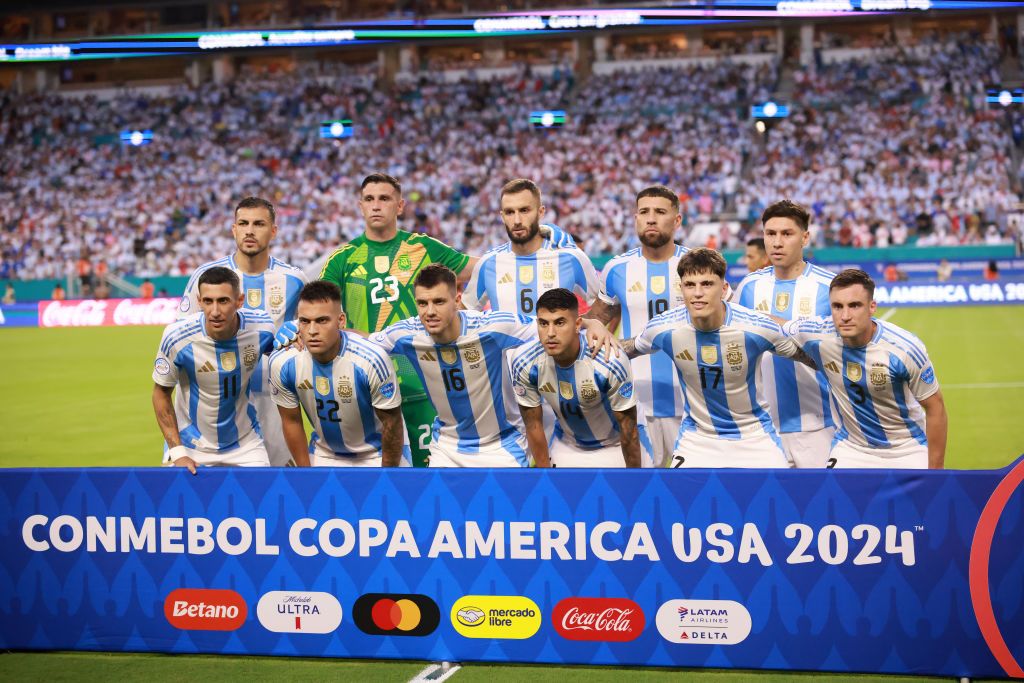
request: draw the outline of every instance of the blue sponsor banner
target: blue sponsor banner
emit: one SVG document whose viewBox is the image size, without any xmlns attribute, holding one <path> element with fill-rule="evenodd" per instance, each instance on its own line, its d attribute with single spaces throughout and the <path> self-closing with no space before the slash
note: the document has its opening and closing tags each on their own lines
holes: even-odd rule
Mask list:
<svg viewBox="0 0 1024 683">
<path fill-rule="evenodd" d="M 1024 675 L 1024 459 L 1001 471 L 590 470 L 347 470 L 209 469 L 195 476 L 169 469 L 6 470 L 0 482 L 0 649 L 64 649 L 676 666 L 908 673 L 980 677 Z"/>
<path fill-rule="evenodd" d="M 6 304 L 0 305 L 0 327 L 34 327 L 38 326 L 39 317 L 37 304 L 33 303 L 22 303 L 20 304 Z"/>
</svg>

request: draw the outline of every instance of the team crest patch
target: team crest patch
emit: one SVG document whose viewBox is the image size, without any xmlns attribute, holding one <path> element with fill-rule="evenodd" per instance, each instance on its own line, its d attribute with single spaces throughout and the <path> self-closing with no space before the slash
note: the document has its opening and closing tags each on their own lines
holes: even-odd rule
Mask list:
<svg viewBox="0 0 1024 683">
<path fill-rule="evenodd" d="M 246 295 L 246 302 L 248 307 L 253 308 L 259 308 L 262 303 L 262 290 L 258 289 L 248 289 Z"/>
<path fill-rule="evenodd" d="M 528 284 L 532 282 L 534 277 L 534 269 L 532 265 L 521 265 L 519 268 L 519 281 L 523 284 Z"/>
<path fill-rule="evenodd" d="M 845 374 L 848 379 L 853 382 L 859 382 L 863 376 L 863 369 L 861 365 L 857 363 L 848 361 L 845 366 Z"/>
<path fill-rule="evenodd" d="M 559 389 L 561 396 L 567 400 L 573 399 L 574 394 L 574 390 L 572 384 L 564 381 L 559 381 Z"/>
<path fill-rule="evenodd" d="M 660 294 L 664 292 L 666 287 L 666 278 L 663 276 L 653 276 L 650 280 L 650 291 L 654 294 Z"/>
<path fill-rule="evenodd" d="M 554 269 L 553 264 L 549 263 L 545 263 L 543 266 L 541 276 L 543 281 L 547 283 L 553 283 L 555 279 L 555 273 Z"/>
<path fill-rule="evenodd" d="M 718 351 L 717 347 L 710 345 L 702 345 L 700 353 L 702 361 L 706 364 L 715 364 L 718 360 Z"/>
<path fill-rule="evenodd" d="M 237 366 L 237 357 L 234 351 L 220 353 L 219 357 L 221 368 L 225 371 L 229 372 L 235 370 Z"/>
<path fill-rule="evenodd" d="M 382 396 L 387 399 L 392 398 L 395 394 L 396 388 L 394 382 L 388 382 L 380 387 L 379 391 Z"/>
<path fill-rule="evenodd" d="M 456 363 L 458 359 L 458 354 L 455 348 L 445 347 L 440 349 L 440 355 L 443 362 L 450 365 Z"/>
<path fill-rule="evenodd" d="M 933 384 L 935 380 L 935 374 L 933 368 L 929 365 L 921 374 L 921 380 L 927 384 Z"/>
<path fill-rule="evenodd" d="M 315 380 L 315 385 L 317 393 L 324 395 L 330 395 L 330 382 L 327 377 L 318 376 Z"/>
<path fill-rule="evenodd" d="M 628 399 L 632 397 L 633 391 L 633 382 L 625 382 L 620 388 L 618 393 L 624 398 Z"/>
<path fill-rule="evenodd" d="M 881 387 L 885 385 L 888 379 L 888 368 L 882 365 L 873 365 L 869 373 L 869 379 L 872 385 L 876 387 Z"/>
<path fill-rule="evenodd" d="M 337 393 L 340 398 L 351 398 L 353 394 L 353 385 L 351 379 L 345 375 L 338 378 L 337 387 Z"/>
<path fill-rule="evenodd" d="M 513 389 L 516 395 L 521 396 L 526 396 L 526 389 L 521 382 L 513 382 Z"/>
<path fill-rule="evenodd" d="M 790 303 L 790 294 L 787 292 L 777 292 L 775 299 L 775 308 L 779 313 L 788 310 Z"/>
<path fill-rule="evenodd" d="M 253 345 L 248 345 L 243 349 L 242 359 L 247 370 L 251 370 L 257 362 L 258 358 L 256 347 Z"/>
<path fill-rule="evenodd" d="M 161 357 L 156 359 L 154 366 L 156 372 L 161 375 L 168 375 L 170 372 L 170 367 L 169 363 L 166 359 Z"/>
<path fill-rule="evenodd" d="M 389 271 L 390 266 L 390 260 L 388 256 L 384 255 L 377 255 L 374 260 L 374 266 L 376 271 L 381 273 Z"/>
<path fill-rule="evenodd" d="M 473 344 L 463 349 L 463 354 L 467 362 L 471 363 L 475 363 L 479 361 L 481 357 L 481 349 L 477 345 Z"/>
<path fill-rule="evenodd" d="M 272 288 L 269 293 L 268 300 L 270 306 L 277 308 L 283 305 L 284 301 L 284 296 L 279 288 Z"/>
<path fill-rule="evenodd" d="M 596 400 L 599 395 L 597 388 L 591 380 L 586 380 L 581 384 L 580 391 L 580 396 L 583 401 L 588 402 Z"/>
<path fill-rule="evenodd" d="M 808 316 L 812 315 L 812 306 L 811 299 L 806 297 L 800 299 L 798 305 L 798 311 L 800 315 L 804 316 Z"/>
<path fill-rule="evenodd" d="M 726 360 L 729 365 L 737 366 L 742 364 L 744 359 L 743 355 L 742 344 L 736 342 L 727 344 L 726 356 Z"/>
<path fill-rule="evenodd" d="M 182 298 L 179 304 L 178 309 L 183 313 L 187 312 L 190 308 L 191 304 L 188 294 L 182 297 Z"/>
<path fill-rule="evenodd" d="M 412 268 L 411 260 L 407 254 L 402 254 L 397 257 L 396 262 L 397 267 L 401 271 L 408 271 Z"/>
</svg>

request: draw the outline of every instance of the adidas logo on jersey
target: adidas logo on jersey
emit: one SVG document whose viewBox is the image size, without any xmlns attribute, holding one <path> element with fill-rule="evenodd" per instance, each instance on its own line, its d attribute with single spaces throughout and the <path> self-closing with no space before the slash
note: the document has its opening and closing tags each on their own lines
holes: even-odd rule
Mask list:
<svg viewBox="0 0 1024 683">
<path fill-rule="evenodd" d="M 694 359 L 691 353 L 687 350 L 684 350 L 676 355 L 676 358 L 681 359 L 679 360 L 693 361 Z"/>
<path fill-rule="evenodd" d="M 296 387 L 299 390 L 312 390 L 312 385 L 309 379 L 306 379 Z"/>
<path fill-rule="evenodd" d="M 631 293 L 643 292 L 644 290 L 642 283 L 639 280 L 630 287 L 628 291 Z"/>
<path fill-rule="evenodd" d="M 838 374 L 840 371 L 838 364 L 834 361 L 830 361 L 830 362 L 825 364 L 825 368 L 830 371 Z"/>
<path fill-rule="evenodd" d="M 542 393 L 554 393 L 554 387 L 550 383 L 546 383 L 538 390 Z"/>
<path fill-rule="evenodd" d="M 420 360 L 427 361 L 436 361 L 436 358 L 431 352 L 427 351 L 419 356 Z"/>
<path fill-rule="evenodd" d="M 767 301 L 760 301 L 756 306 L 757 311 L 765 313 L 769 312 L 769 306 Z"/>
<path fill-rule="evenodd" d="M 198 370 L 199 373 L 206 372 L 213 372 L 217 369 L 208 361 L 202 365 Z"/>
<path fill-rule="evenodd" d="M 513 282 L 513 279 L 510 273 L 507 273 L 499 280 L 499 284 L 509 284 Z"/>
</svg>

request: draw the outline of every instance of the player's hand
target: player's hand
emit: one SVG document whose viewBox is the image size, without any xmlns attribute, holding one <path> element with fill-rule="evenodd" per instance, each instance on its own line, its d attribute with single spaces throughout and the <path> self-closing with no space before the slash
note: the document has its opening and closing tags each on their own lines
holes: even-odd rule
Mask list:
<svg viewBox="0 0 1024 683">
<path fill-rule="evenodd" d="M 596 320 L 585 320 L 584 323 L 587 329 L 587 337 L 588 343 L 591 349 L 590 353 L 591 357 L 595 357 L 603 349 L 606 359 L 618 358 L 621 348 L 619 341 L 609 329 Z"/>
<path fill-rule="evenodd" d="M 187 456 L 182 456 L 184 457 L 177 458 L 173 463 L 175 467 L 186 467 L 192 475 L 197 474 L 197 465 L 191 457 Z"/>
<path fill-rule="evenodd" d="M 541 224 L 539 231 L 542 236 L 549 237 L 555 247 L 560 248 L 575 247 L 577 246 L 573 238 L 570 234 L 554 224 Z"/>
<path fill-rule="evenodd" d="M 274 346 L 275 350 L 286 348 L 293 344 L 298 344 L 301 351 L 301 342 L 298 336 L 298 326 L 297 321 L 291 320 L 282 324 L 275 336 L 275 342 Z"/>
</svg>

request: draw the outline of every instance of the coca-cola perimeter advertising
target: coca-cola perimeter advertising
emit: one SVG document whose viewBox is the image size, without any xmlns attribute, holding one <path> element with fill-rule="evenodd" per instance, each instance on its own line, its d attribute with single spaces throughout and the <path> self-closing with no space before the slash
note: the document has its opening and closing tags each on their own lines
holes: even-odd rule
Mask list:
<svg viewBox="0 0 1024 683">
<path fill-rule="evenodd" d="M 146 325 L 167 325 L 175 320 L 180 299 L 174 298 L 155 298 L 153 299 L 115 299 L 99 300 L 43 301 L 39 302 L 39 327 L 80 327 Z"/>
<path fill-rule="evenodd" d="M 564 599 L 557 603 L 552 613 L 552 623 L 559 635 L 570 640 L 625 642 L 638 638 L 645 626 L 645 616 L 638 604 L 631 600 L 623 598 L 594 598 L 572 597 Z"/>
</svg>

